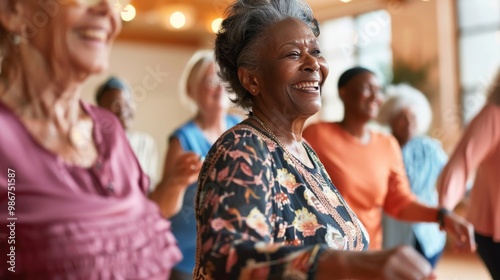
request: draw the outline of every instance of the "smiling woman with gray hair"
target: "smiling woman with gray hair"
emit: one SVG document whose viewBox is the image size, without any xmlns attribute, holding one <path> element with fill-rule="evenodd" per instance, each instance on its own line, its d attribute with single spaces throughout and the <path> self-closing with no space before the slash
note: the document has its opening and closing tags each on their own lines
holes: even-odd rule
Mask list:
<svg viewBox="0 0 500 280">
<path fill-rule="evenodd" d="M 30 29 L 28 20 L 36 18 L 42 11 L 41 0 L 1 0 L 0 5 L 0 35 L 2 63 L 0 77 L 0 127 L 3 133 L 0 137 L 0 182 L 1 227 L 5 229 L 5 223 L 13 224 L 8 241 L 3 229 L 0 239 L 2 257 L 10 254 L 8 265 L 4 260 L 0 272 L 0 279 L 167 279 L 170 270 L 181 258 L 168 222 L 161 217 L 158 207 L 146 197 L 148 181 L 131 149 L 119 120 L 111 113 L 80 100 L 83 83 L 92 75 L 107 69 L 112 44 L 121 29 L 119 4 L 126 5 L 123 0 L 73 0 L 57 1 L 57 12 L 35 31 Z"/>
<path fill-rule="evenodd" d="M 235 103 L 249 111 L 249 117 L 223 134 L 211 148 L 200 171 L 195 206 L 197 225 L 197 237 L 195 279 L 435 279 L 431 267 L 416 251 L 407 246 L 385 251 L 365 252 L 369 243 L 367 231 L 333 184 L 318 156 L 301 136 L 306 120 L 318 112 L 321 106 L 322 87 L 328 75 L 328 66 L 319 46 L 319 26 L 309 6 L 302 0 L 238 0 L 229 7 L 215 42 L 216 61 L 220 64 L 220 77 L 230 85 L 230 90 L 236 94 Z"/>
<path fill-rule="evenodd" d="M 380 124 L 390 127 L 392 134 L 397 140 L 402 150 L 403 160 L 411 189 L 419 201 L 430 206 L 438 206 L 438 199 L 436 189 L 436 181 L 443 167 L 447 161 L 447 156 L 438 141 L 425 135 L 432 120 L 432 112 L 426 97 L 418 90 L 406 84 L 388 86 L 386 92 L 388 96 L 380 111 L 377 119 Z M 440 230 L 438 224 L 428 223 L 405 223 L 384 215 L 383 220 L 383 248 L 391 248 L 405 244 L 413 245 L 430 263 L 434 267 L 440 257 L 446 242 L 445 233 Z"/>
</svg>

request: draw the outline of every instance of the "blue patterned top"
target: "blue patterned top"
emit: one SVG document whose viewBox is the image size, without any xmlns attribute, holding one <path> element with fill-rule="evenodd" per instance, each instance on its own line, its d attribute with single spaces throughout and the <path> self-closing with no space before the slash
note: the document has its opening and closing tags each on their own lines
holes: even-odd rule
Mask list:
<svg viewBox="0 0 500 280">
<path fill-rule="evenodd" d="M 436 183 L 441 171 L 448 159 L 446 154 L 438 141 L 426 136 L 418 136 L 410 140 L 402 149 L 403 160 L 412 192 L 417 196 L 417 200 L 429 206 L 438 206 L 438 197 L 436 189 Z M 391 248 L 400 245 L 413 243 L 415 237 L 418 241 L 426 257 L 432 257 L 438 253 L 444 248 L 446 240 L 445 233 L 439 229 L 438 223 L 411 223 L 401 222 L 384 215 L 383 228 L 383 244 L 384 248 Z"/>
</svg>

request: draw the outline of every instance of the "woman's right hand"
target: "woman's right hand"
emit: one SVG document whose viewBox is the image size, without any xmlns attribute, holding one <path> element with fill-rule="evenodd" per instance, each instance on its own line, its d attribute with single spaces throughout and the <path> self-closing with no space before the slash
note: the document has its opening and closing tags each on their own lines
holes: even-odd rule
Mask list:
<svg viewBox="0 0 500 280">
<path fill-rule="evenodd" d="M 421 256 L 416 250 L 408 246 L 403 246 L 389 250 L 380 252 L 382 259 L 386 259 L 383 262 L 381 274 L 381 279 L 426 279 L 438 279 L 433 271 L 431 266 L 426 259 Z"/>
<path fill-rule="evenodd" d="M 153 201 L 158 205 L 164 217 L 169 218 L 178 213 L 181 209 L 185 191 L 190 185 L 196 181 L 202 165 L 202 161 L 198 155 L 192 152 L 182 152 L 170 162 L 166 166 L 163 180 L 159 183 L 149 197 Z"/>
<path fill-rule="evenodd" d="M 169 175 L 167 185 L 172 186 L 176 186 L 186 188 L 190 185 L 197 181 L 198 176 L 203 162 L 200 158 L 200 156 L 193 152 L 187 152 L 180 155 L 176 160 L 175 164 L 173 165 Z"/>
<path fill-rule="evenodd" d="M 414 280 L 429 280 L 437 278 L 430 265 L 417 251 L 410 247 L 406 246 L 402 246 L 393 249 L 381 251 L 352 252 L 342 251 L 326 251 L 319 259 L 317 279 L 372 279 L 397 280 L 401 279 Z"/>
</svg>

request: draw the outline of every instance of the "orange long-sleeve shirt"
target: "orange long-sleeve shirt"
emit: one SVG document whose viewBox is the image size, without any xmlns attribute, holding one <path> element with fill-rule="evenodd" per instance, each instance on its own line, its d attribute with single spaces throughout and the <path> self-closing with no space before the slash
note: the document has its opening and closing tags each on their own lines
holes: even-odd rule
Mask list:
<svg viewBox="0 0 500 280">
<path fill-rule="evenodd" d="M 382 230 L 381 226 L 382 210 L 392 216 L 397 217 L 400 211 L 415 199 L 411 192 L 405 171 L 399 146 L 392 136 L 379 133 L 371 132 L 369 144 L 363 144 L 336 123 L 320 122 L 309 126 L 303 131 L 303 136 L 310 144 L 316 152 L 324 165 L 332 181 L 350 206 L 365 226 L 370 236 L 370 249 L 382 249 Z"/>
<path fill-rule="evenodd" d="M 471 122 L 464 133 L 460 142 L 451 156 L 448 163 L 443 170 L 438 185 L 440 204 L 452 210 L 463 197 L 465 192 L 467 179 L 473 172 L 477 170 L 474 184 L 471 193 L 470 204 L 467 211 L 467 218 L 474 226 L 476 231 L 481 234 L 492 237 L 495 242 L 500 242 L 500 123 L 500 105 L 487 104 Z"/>
</svg>

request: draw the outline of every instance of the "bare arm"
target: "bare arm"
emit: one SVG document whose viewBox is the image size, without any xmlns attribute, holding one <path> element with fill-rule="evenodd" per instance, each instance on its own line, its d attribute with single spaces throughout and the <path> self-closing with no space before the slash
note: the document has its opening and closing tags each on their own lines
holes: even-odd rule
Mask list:
<svg viewBox="0 0 500 280">
<path fill-rule="evenodd" d="M 185 191 L 187 187 L 196 181 L 202 164 L 198 155 L 191 152 L 184 152 L 178 139 L 174 137 L 169 142 L 169 147 L 166 156 L 162 178 L 161 180 L 149 197 L 153 201 L 158 204 L 162 214 L 164 217 L 169 218 L 178 213 L 181 209 Z"/>
<path fill-rule="evenodd" d="M 444 222 L 443 229 L 447 231 L 455 240 L 455 249 L 458 251 L 462 251 L 467 252 L 474 251 L 476 247 L 475 243 L 473 226 L 466 220 L 450 211 L 444 217 Z M 414 201 L 401 210 L 396 217 L 398 219 L 410 222 L 438 222 L 438 208 L 430 207 L 423 204 L 417 201 Z"/>
</svg>

